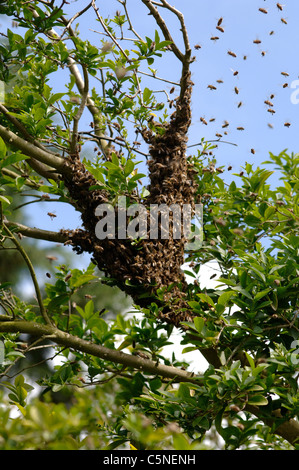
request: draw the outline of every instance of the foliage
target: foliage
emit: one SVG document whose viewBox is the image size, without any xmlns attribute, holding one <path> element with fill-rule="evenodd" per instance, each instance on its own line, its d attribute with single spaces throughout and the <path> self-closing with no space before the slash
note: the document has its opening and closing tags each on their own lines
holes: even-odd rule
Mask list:
<svg viewBox="0 0 299 470">
<path fill-rule="evenodd" d="M 141 0 L 154 16 L 158 27 L 150 38 L 142 39 L 133 28 L 123 0 L 124 14 L 118 12 L 111 19 L 102 19 L 93 1 L 79 16 L 92 8 L 105 34 L 100 49 L 82 38 L 63 13 L 66 2 L 59 8 L 52 2 L 6 1 L 0 12 L 13 17 L 22 28 L 22 34 L 7 30 L 7 46 L 1 46 L 0 78 L 14 87 L 7 92 L 5 106 L 0 104 L 1 210 L 1 244 L 6 249 L 8 240 L 21 255 L 33 282 L 36 298 L 29 302 L 22 300 L 4 282 L 0 287 L 0 333 L 6 355 L 0 369 L 3 404 L 1 408 L 0 449 L 110 449 L 114 448 L 196 450 L 217 448 L 236 449 L 298 449 L 298 318 L 299 250 L 298 225 L 299 154 L 273 154 L 258 168 L 248 163 L 228 184 L 214 157 L 205 157 L 214 147 L 202 139 L 200 150 L 187 158 L 179 157 L 189 166 L 173 169 L 170 162 L 166 173 L 180 171 L 183 182 L 186 168 L 193 170 L 194 201 L 203 205 L 203 246 L 184 254 L 194 281 L 188 285 L 171 282 L 156 286 L 144 279 L 134 263 L 148 248 L 139 238 L 116 246 L 98 242 L 90 229 L 94 219 L 84 211 L 90 202 L 93 211 L 100 197 L 114 206 L 121 195 L 132 203 L 144 202 L 169 183 L 159 163 L 149 166 L 150 185 L 146 186 L 145 170 L 139 170 L 148 151 L 139 148 L 141 138 L 149 145 L 151 157 L 170 148 L 173 142 L 185 151 L 184 138 L 178 136 L 186 124 L 191 88 L 188 72 L 192 59 L 182 16 L 164 0 L 162 4 L 179 17 L 182 26 L 185 54 L 180 51 L 148 1 Z M 16 194 L 25 194 L 28 188 L 40 199 L 53 198 L 82 212 L 84 230 L 43 231 L 23 226 L 12 217 L 12 202 Z M 41 293 L 33 265 L 17 235 L 22 234 L 36 238 L 71 244 L 78 251 L 92 253 L 92 261 L 85 270 L 59 265 Z M 171 52 L 181 61 L 183 69 L 174 117 L 169 116 L 173 102 L 160 103 L 147 81 L 144 86 L 140 67 L 145 65 L 151 78 L 155 80 L 156 72 L 152 67 L 161 56 L 166 59 Z M 84 288 L 101 284 L 122 288 L 133 300 L 134 307 L 126 316 L 122 311 L 111 317 Z M 188 371 L 189 363 L 178 360 L 175 351 L 170 359 L 162 350 L 172 343 L 173 328 L 180 329 L 185 352 L 200 351 L 210 364 L 204 373 Z M 26 377 L 26 365 L 20 371 L 16 367 L 27 354 L 40 348 L 49 351 L 43 361 L 55 364 L 33 384 Z M 202 288 L 198 276 L 209 261 L 216 261 L 221 272 L 216 288 Z M 126 275 L 112 276 L 108 266 L 116 261 L 132 270 L 132 278 Z M 134 34 L 130 50 L 121 46 L 120 37 L 125 26 Z M 92 119 L 90 130 L 78 124 L 86 107 Z M 78 159 L 91 140 L 95 147 L 94 154 Z M 269 182 L 275 170 L 282 179 L 276 188 Z M 54 85 L 54 77 L 64 77 L 64 87 Z M 16 78 L 10 72 L 17 63 L 20 67 Z M 108 260 L 103 270 L 100 261 L 105 252 Z M 160 257 L 165 256 L 166 245 L 160 246 Z M 101 84 L 91 88 L 94 79 Z M 149 264 L 145 271 L 156 267 Z"/>
</svg>

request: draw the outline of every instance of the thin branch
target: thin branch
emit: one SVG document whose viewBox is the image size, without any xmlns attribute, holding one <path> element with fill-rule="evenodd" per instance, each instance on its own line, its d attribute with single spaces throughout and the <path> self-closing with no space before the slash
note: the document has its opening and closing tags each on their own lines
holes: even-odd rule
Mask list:
<svg viewBox="0 0 299 470">
<path fill-rule="evenodd" d="M 144 41 L 143 40 L 139 34 L 138 34 L 134 28 L 130 19 L 130 17 L 127 8 L 127 0 L 118 0 L 119 3 L 123 5 L 128 22 L 129 26 L 128 30 L 129 29 L 140 41 Z"/>
<path fill-rule="evenodd" d="M 166 41 L 171 41 L 172 44 L 170 46 L 172 50 L 178 59 L 183 63 L 184 61 L 184 55 L 179 49 L 176 45 L 169 31 L 165 22 L 158 11 L 158 9 L 152 4 L 151 0 L 142 0 L 142 1 L 146 6 L 155 19 L 162 32 Z"/>
<path fill-rule="evenodd" d="M 76 151 L 78 142 L 78 129 L 79 121 L 82 115 L 86 105 L 87 104 L 89 87 L 89 80 L 88 73 L 86 68 L 83 64 L 82 67 L 84 79 L 84 84 L 81 96 L 81 102 L 78 110 L 76 114 L 73 119 L 73 129 L 71 147 L 71 152 L 76 155 Z"/>
<path fill-rule="evenodd" d="M 9 229 L 6 225 L 7 224 L 3 223 L 3 228 L 4 230 L 10 238 L 15 245 L 22 256 L 28 267 L 34 286 L 41 314 L 46 324 L 50 325 L 51 321 L 47 313 L 43 303 L 41 294 L 33 266 L 26 252 L 23 248 L 22 246 L 14 235 Z"/>
</svg>

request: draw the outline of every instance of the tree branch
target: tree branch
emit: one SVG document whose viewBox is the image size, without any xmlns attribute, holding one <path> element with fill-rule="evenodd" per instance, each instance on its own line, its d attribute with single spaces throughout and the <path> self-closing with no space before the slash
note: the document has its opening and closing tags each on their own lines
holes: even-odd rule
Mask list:
<svg viewBox="0 0 299 470">
<path fill-rule="evenodd" d="M 5 332 L 24 333 L 39 337 L 46 336 L 52 341 L 58 345 L 74 349 L 99 358 L 139 370 L 152 374 L 161 376 L 177 382 L 189 382 L 197 384 L 201 384 L 201 377 L 197 377 L 192 373 L 170 366 L 158 363 L 154 361 L 125 353 L 116 349 L 112 349 L 96 344 L 90 342 L 62 331 L 51 325 L 46 325 L 33 322 L 29 322 L 21 320 L 9 321 L 0 321 L 0 332 Z"/>
<path fill-rule="evenodd" d="M 17 148 L 23 153 L 28 156 L 39 161 L 40 162 L 53 168 L 59 172 L 63 173 L 67 171 L 64 165 L 64 159 L 54 154 L 44 150 L 29 142 L 28 142 L 0 124 L 0 135 L 6 143 Z"/>
<path fill-rule="evenodd" d="M 35 227 L 33 228 L 26 226 L 22 224 L 6 220 L 5 222 L 6 226 L 12 229 L 16 229 L 16 232 L 28 237 L 35 239 L 38 239 L 52 242 L 61 243 L 65 243 L 69 238 L 66 231 L 61 231 L 59 232 L 43 230 Z"/>
<path fill-rule="evenodd" d="M 4 230 L 12 241 L 22 256 L 27 265 L 33 282 L 36 294 L 38 303 L 40 308 L 40 312 L 46 324 L 51 324 L 50 318 L 49 318 L 43 303 L 41 294 L 32 263 L 31 262 L 26 252 L 13 234 L 4 223 L 2 223 Z"/>
</svg>

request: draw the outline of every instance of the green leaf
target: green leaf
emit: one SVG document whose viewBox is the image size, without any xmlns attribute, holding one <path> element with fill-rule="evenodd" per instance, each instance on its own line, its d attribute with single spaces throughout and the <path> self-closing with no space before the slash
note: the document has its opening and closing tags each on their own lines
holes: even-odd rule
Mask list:
<svg viewBox="0 0 299 470">
<path fill-rule="evenodd" d="M 0 136 L 0 158 L 4 158 L 6 156 L 7 150 L 6 146 L 2 138 Z"/>
<path fill-rule="evenodd" d="M 204 326 L 205 322 L 205 320 L 203 318 L 199 317 L 195 317 L 194 320 L 194 324 L 196 328 L 196 329 L 200 334 Z"/>
<path fill-rule="evenodd" d="M 206 294 L 201 293 L 196 295 L 202 300 L 210 305 L 210 306 L 215 307 L 215 305 L 212 299 L 211 298 L 211 297 Z"/>
<path fill-rule="evenodd" d="M 133 161 L 129 159 L 126 163 L 124 169 L 124 173 L 126 177 L 130 174 L 131 174 L 134 169 L 135 166 Z"/>
<path fill-rule="evenodd" d="M 268 400 L 262 395 L 254 395 L 248 398 L 248 404 L 259 406 L 264 406 L 268 405 Z"/>
</svg>

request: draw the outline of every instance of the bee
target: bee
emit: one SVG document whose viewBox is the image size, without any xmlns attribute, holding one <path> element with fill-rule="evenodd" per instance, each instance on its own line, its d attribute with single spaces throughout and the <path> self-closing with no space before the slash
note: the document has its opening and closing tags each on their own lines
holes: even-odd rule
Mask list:
<svg viewBox="0 0 299 470">
<path fill-rule="evenodd" d="M 261 42 L 261 40 L 257 39 L 253 40 L 253 43 L 256 44 L 260 44 Z"/>
<path fill-rule="evenodd" d="M 57 215 L 53 213 L 49 212 L 47 214 L 51 219 L 52 221 L 53 219 L 53 218 L 57 217 Z"/>
<path fill-rule="evenodd" d="M 281 72 L 281 75 L 285 76 L 289 76 L 289 73 L 285 72 Z"/>
<path fill-rule="evenodd" d="M 219 40 L 219 37 L 215 36 L 213 36 L 209 39 L 215 41 Z"/>
<path fill-rule="evenodd" d="M 224 121 L 224 125 L 223 123 L 222 128 L 225 128 L 229 126 L 229 122 L 228 121 Z"/>
<path fill-rule="evenodd" d="M 273 103 L 271 101 L 267 100 L 266 100 L 263 102 L 267 105 L 272 107 L 273 105 Z"/>
<path fill-rule="evenodd" d="M 236 94 L 239 94 L 239 89 L 236 87 L 234 87 L 234 90 Z"/>
<path fill-rule="evenodd" d="M 283 85 L 283 89 L 284 88 L 288 87 L 288 83 L 284 83 Z"/>
<path fill-rule="evenodd" d="M 273 125 L 270 123 L 267 124 L 270 129 L 273 129 Z"/>
<path fill-rule="evenodd" d="M 208 85 L 207 88 L 209 88 L 211 90 L 216 90 L 217 88 L 213 85 Z"/>
<path fill-rule="evenodd" d="M 55 256 L 47 255 L 46 258 L 50 261 L 56 261 L 58 258 Z"/>
<path fill-rule="evenodd" d="M 271 30 L 269 33 L 269 35 L 273 35 L 275 33 L 274 30 Z"/>
<path fill-rule="evenodd" d="M 251 153 L 254 154 L 255 154 L 255 149 L 253 148 L 251 148 Z"/>
<path fill-rule="evenodd" d="M 215 120 L 215 118 L 212 118 L 208 121 L 210 122 L 214 122 Z"/>
<path fill-rule="evenodd" d="M 222 138 L 222 134 L 218 133 L 215 134 L 215 136 L 219 137 L 217 138 Z"/>
<path fill-rule="evenodd" d="M 240 108 L 243 104 L 241 100 L 238 104 L 238 108 Z"/>
<path fill-rule="evenodd" d="M 284 126 L 289 128 L 291 125 L 291 123 L 290 122 L 286 122 L 285 121 Z"/>
<path fill-rule="evenodd" d="M 243 60 L 247 60 L 247 55 L 244 55 L 243 58 Z"/>
<path fill-rule="evenodd" d="M 237 71 L 233 71 L 232 69 L 233 73 L 233 76 L 236 76 L 240 73 Z"/>
<path fill-rule="evenodd" d="M 207 125 L 207 121 L 202 117 L 200 117 L 200 121 L 204 124 Z"/>
<path fill-rule="evenodd" d="M 272 109 L 268 109 L 267 111 L 272 114 L 274 114 L 276 111 Z"/>
<path fill-rule="evenodd" d="M 197 50 L 201 48 L 201 45 L 197 44 L 193 47 Z"/>
<path fill-rule="evenodd" d="M 272 94 L 270 95 L 270 99 L 273 99 L 275 96 L 276 95 Z"/>
<path fill-rule="evenodd" d="M 227 53 L 231 56 L 235 58 L 238 56 L 233 52 L 229 50 Z"/>
<path fill-rule="evenodd" d="M 281 22 L 287 25 L 287 23 L 286 19 L 282 18 L 281 17 Z"/>
<path fill-rule="evenodd" d="M 276 5 L 279 10 L 282 11 L 283 10 L 283 6 L 279 3 L 276 4 Z"/>
<path fill-rule="evenodd" d="M 219 80 L 216 80 L 218 84 L 219 82 L 219 84 L 223 83 L 223 80 L 222 79 L 217 79 Z"/>
<path fill-rule="evenodd" d="M 225 30 L 224 29 L 222 26 L 216 26 L 216 29 L 223 33 L 224 33 Z"/>
<path fill-rule="evenodd" d="M 259 8 L 259 11 L 265 14 L 269 13 L 268 12 L 267 10 L 263 8 Z"/>
<path fill-rule="evenodd" d="M 236 130 L 243 131 L 245 130 L 244 127 L 240 126 L 236 128 L 238 129 Z"/>
<path fill-rule="evenodd" d="M 220 18 L 219 19 L 217 23 L 217 26 L 220 26 L 222 24 L 223 18 L 222 17 Z"/>
<path fill-rule="evenodd" d="M 229 171 L 231 171 L 232 170 L 232 166 L 230 164 L 227 169 Z"/>
<path fill-rule="evenodd" d="M 266 51 L 262 51 L 261 54 L 263 57 L 266 55 Z"/>
</svg>

